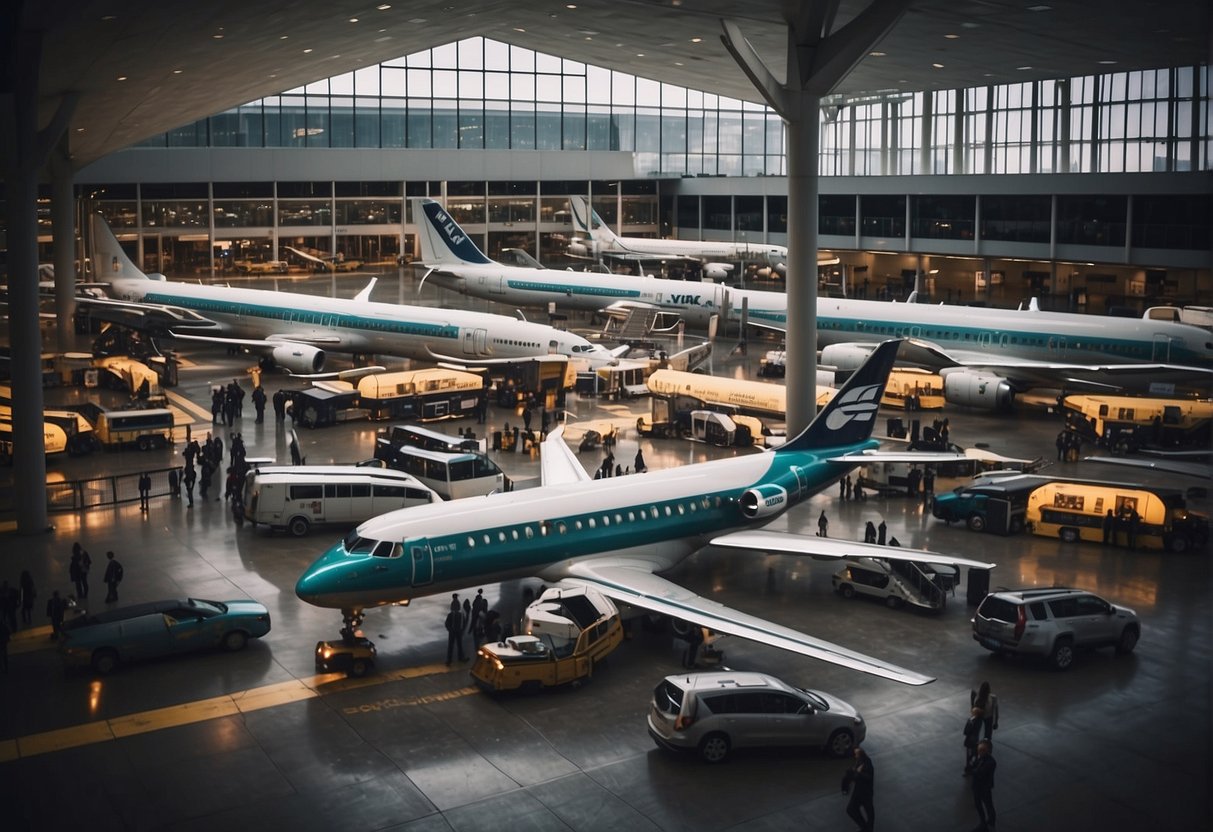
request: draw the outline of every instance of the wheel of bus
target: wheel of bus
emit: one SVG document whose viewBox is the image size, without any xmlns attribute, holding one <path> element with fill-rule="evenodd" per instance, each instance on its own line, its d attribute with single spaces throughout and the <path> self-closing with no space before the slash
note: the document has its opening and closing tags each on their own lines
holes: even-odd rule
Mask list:
<svg viewBox="0 0 1213 832">
<path fill-rule="evenodd" d="M 1015 516 L 1010 519 L 1009 526 L 1009 534 L 1018 534 L 1023 530 L 1024 526 L 1023 517 Z"/>
<path fill-rule="evenodd" d="M 844 584 L 840 586 L 839 591 L 842 596 L 847 599 L 853 599 L 855 595 L 854 588 L 849 584 Z"/>
<path fill-rule="evenodd" d="M 977 532 L 981 532 L 985 530 L 986 524 L 986 520 L 982 515 L 975 513 L 968 515 L 967 521 L 967 525 L 970 530 Z"/>
<path fill-rule="evenodd" d="M 1189 548 L 1189 543 L 1188 539 L 1185 535 L 1176 533 L 1167 536 L 1164 542 L 1168 551 L 1175 553 L 1181 553 L 1186 552 Z"/>
<path fill-rule="evenodd" d="M 1071 639 L 1067 638 L 1059 638 L 1055 643 L 1050 653 L 1049 660 L 1053 668 L 1057 670 L 1062 671 L 1069 669 L 1073 662 L 1074 658 L 1074 647 Z"/>
<path fill-rule="evenodd" d="M 1080 536 L 1078 529 L 1071 527 L 1062 527 L 1059 532 L 1060 539 L 1064 542 L 1069 543 L 1079 542 Z"/>
<path fill-rule="evenodd" d="M 151 437 L 144 435 L 137 438 L 137 446 L 140 451 L 148 451 L 151 447 Z"/>
<path fill-rule="evenodd" d="M 306 517 L 300 516 L 296 516 L 291 518 L 287 526 L 289 532 L 296 537 L 300 537 L 304 536 L 308 533 L 310 526 L 310 522 Z"/>
</svg>

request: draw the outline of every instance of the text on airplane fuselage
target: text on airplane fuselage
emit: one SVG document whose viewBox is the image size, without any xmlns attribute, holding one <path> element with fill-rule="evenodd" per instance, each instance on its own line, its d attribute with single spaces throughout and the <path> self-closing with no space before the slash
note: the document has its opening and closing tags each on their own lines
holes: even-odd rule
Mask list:
<svg viewBox="0 0 1213 832">
<path fill-rule="evenodd" d="M 693 295 L 671 294 L 671 302 L 677 304 L 712 306 L 711 301 L 701 304 L 700 295 Z"/>
<path fill-rule="evenodd" d="M 447 214 L 442 211 L 437 211 L 435 217 L 436 220 L 447 237 L 454 245 L 460 245 L 467 237 L 458 233 L 459 227 Z"/>
</svg>

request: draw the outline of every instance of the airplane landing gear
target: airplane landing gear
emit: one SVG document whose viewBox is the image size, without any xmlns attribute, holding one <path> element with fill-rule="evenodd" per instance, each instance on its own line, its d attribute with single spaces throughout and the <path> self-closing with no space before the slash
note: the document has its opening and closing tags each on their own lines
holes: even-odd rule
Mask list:
<svg viewBox="0 0 1213 832">
<path fill-rule="evenodd" d="M 315 662 L 318 672 L 345 672 L 348 676 L 357 678 L 363 676 L 373 668 L 377 651 L 372 641 L 360 635 L 360 629 L 364 616 L 363 609 L 343 609 L 344 626 L 341 630 L 341 639 L 337 641 L 318 642 L 315 649 Z"/>
<path fill-rule="evenodd" d="M 344 626 L 340 631 L 343 639 L 350 640 L 358 637 L 358 631 L 362 624 L 364 617 L 364 611 L 360 608 L 347 608 L 342 610 Z"/>
</svg>

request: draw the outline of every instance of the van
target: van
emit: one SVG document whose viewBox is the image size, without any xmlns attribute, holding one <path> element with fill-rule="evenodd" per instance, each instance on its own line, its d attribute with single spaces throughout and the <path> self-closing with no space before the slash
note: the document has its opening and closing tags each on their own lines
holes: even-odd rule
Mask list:
<svg viewBox="0 0 1213 832">
<path fill-rule="evenodd" d="M 352 466 L 306 466 L 266 466 L 249 472 L 245 485 L 245 519 L 255 524 L 265 524 L 273 530 L 286 530 L 297 537 L 307 534 L 313 525 L 326 524 L 353 526 L 384 513 L 409 506 L 428 504 L 440 499 L 436 493 L 409 474 L 387 469 Z"/>
</svg>

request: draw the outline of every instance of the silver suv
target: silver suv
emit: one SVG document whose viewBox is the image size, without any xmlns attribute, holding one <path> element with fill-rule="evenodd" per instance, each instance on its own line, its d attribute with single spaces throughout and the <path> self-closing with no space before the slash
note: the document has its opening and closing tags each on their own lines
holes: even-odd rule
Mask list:
<svg viewBox="0 0 1213 832">
<path fill-rule="evenodd" d="M 1077 589 L 1057 587 L 999 591 L 985 596 L 972 620 L 974 639 L 993 652 L 1037 655 L 1047 657 L 1054 669 L 1065 670 L 1071 666 L 1076 647 L 1114 647 L 1118 654 L 1132 653 L 1140 636 L 1140 623 L 1134 610 L 1112 604 L 1092 593 Z"/>
<path fill-rule="evenodd" d="M 697 751 L 703 759 L 714 764 L 725 759 L 733 748 L 768 746 L 808 746 L 821 748 L 834 756 L 845 757 L 867 735 L 863 717 L 850 705 L 823 692 L 794 687 L 768 674 L 722 671 L 666 676 L 654 690 L 648 720 L 648 732 L 660 748 Z"/>
</svg>

